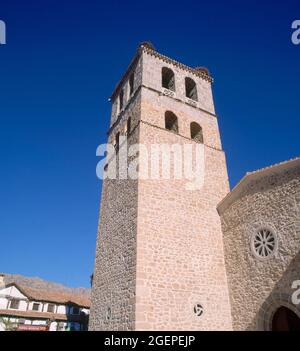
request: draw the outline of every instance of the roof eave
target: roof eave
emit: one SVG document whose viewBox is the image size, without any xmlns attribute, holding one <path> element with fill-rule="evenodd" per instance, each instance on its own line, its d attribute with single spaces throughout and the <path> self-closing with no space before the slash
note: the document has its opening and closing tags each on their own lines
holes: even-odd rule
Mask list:
<svg viewBox="0 0 300 351">
<path fill-rule="evenodd" d="M 299 157 L 286 161 L 255 171 L 246 173 L 246 174 L 232 190 L 231 192 L 227 194 L 223 200 L 217 205 L 217 210 L 220 215 L 235 201 L 250 182 L 263 177 L 274 174 L 279 174 L 288 169 L 295 167 L 299 165 L 300 167 L 300 157 Z"/>
<path fill-rule="evenodd" d="M 142 43 L 138 48 L 133 58 L 121 79 L 117 84 L 114 90 L 109 99 L 109 100 L 113 100 L 125 82 L 127 77 L 138 59 L 139 59 L 143 52 L 154 55 L 158 58 L 168 63 L 172 64 L 181 68 L 199 77 L 212 83 L 214 78 L 209 74 L 196 68 L 196 69 L 188 66 L 175 60 L 164 55 L 155 50 L 153 46 Z"/>
</svg>

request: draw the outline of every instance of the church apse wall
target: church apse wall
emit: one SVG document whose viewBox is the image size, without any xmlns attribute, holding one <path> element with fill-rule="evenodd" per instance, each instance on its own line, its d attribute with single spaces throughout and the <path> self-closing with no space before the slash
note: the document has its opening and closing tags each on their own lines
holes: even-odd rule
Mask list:
<svg viewBox="0 0 300 351">
<path fill-rule="evenodd" d="M 296 315 L 300 317 L 300 306 L 293 304 L 292 296 L 295 291 L 292 287 L 294 281 L 299 280 L 300 272 L 300 165 L 300 160 L 296 159 L 247 175 L 233 191 L 221 203 L 218 208 L 221 217 L 225 250 L 225 258 L 231 303 L 234 330 L 272 330 L 274 326 L 272 324 L 273 318 L 277 310 L 282 306 L 286 307 Z"/>
</svg>

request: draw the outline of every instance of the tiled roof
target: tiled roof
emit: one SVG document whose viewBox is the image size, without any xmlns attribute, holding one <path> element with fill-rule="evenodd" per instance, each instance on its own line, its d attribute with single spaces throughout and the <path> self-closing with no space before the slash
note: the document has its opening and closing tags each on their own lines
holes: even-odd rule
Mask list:
<svg viewBox="0 0 300 351">
<path fill-rule="evenodd" d="M 257 171 L 247 172 L 246 176 L 247 175 L 253 175 L 264 171 L 273 170 L 279 167 L 283 166 L 288 165 L 295 162 L 296 161 L 300 161 L 300 157 L 296 157 L 289 160 L 280 162 L 263 168 L 256 170 Z"/>
<path fill-rule="evenodd" d="M 145 51 L 145 52 L 154 56 L 165 62 L 172 64 L 197 76 L 201 78 L 210 82 L 213 82 L 213 78 L 210 76 L 209 71 L 207 68 L 203 67 L 198 67 L 194 68 L 181 63 L 158 52 L 153 48 L 143 44 L 141 45 L 140 45 L 139 49 Z"/>
<path fill-rule="evenodd" d="M 75 304 L 82 307 L 90 308 L 90 299 L 86 297 L 78 295 L 72 294 L 68 294 L 58 291 L 53 291 L 41 289 L 32 288 L 21 284 L 12 283 L 7 285 L 9 286 L 14 285 L 26 296 L 31 300 L 51 302 L 62 304 Z"/>
<path fill-rule="evenodd" d="M 260 178 L 266 176 L 274 174 L 278 174 L 296 166 L 300 166 L 300 156 L 292 159 L 285 161 L 263 168 L 251 172 L 247 172 L 246 174 L 240 181 L 225 198 L 221 201 L 217 207 L 219 213 L 221 213 L 238 198 L 241 193 L 246 186 L 252 181 Z"/>
</svg>

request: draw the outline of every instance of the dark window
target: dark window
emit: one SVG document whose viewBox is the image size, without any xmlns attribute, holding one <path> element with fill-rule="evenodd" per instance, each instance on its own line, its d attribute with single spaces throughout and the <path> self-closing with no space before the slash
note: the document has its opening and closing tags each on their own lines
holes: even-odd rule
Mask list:
<svg viewBox="0 0 300 351">
<path fill-rule="evenodd" d="M 134 73 L 132 73 L 129 80 L 129 96 L 131 96 L 133 94 L 134 90 Z"/>
<path fill-rule="evenodd" d="M 54 313 L 54 306 L 55 308 L 54 304 L 48 304 L 47 311 L 47 312 Z"/>
<path fill-rule="evenodd" d="M 190 126 L 191 134 L 191 138 L 196 141 L 200 143 L 203 143 L 203 134 L 201 126 L 195 122 L 192 122 Z"/>
<path fill-rule="evenodd" d="M 186 96 L 191 99 L 195 101 L 198 101 L 197 90 L 196 84 L 192 79 L 187 77 L 186 79 L 185 77 L 185 82 Z"/>
<path fill-rule="evenodd" d="M 19 305 L 20 301 L 16 299 L 12 299 L 10 303 L 10 308 L 13 309 L 19 309 Z"/>
<path fill-rule="evenodd" d="M 127 135 L 129 135 L 131 131 L 131 118 L 129 117 L 127 121 Z"/>
<path fill-rule="evenodd" d="M 32 308 L 33 311 L 38 311 L 39 309 L 40 304 L 38 303 L 33 303 Z"/>
<path fill-rule="evenodd" d="M 119 149 L 119 144 L 120 134 L 119 131 L 116 135 L 116 141 L 115 148 L 117 152 Z"/>
<path fill-rule="evenodd" d="M 178 133 L 178 121 L 177 116 L 173 113 L 169 111 L 168 110 L 165 114 L 165 128 L 168 130 L 172 131 L 176 133 Z"/>
<path fill-rule="evenodd" d="M 23 319 L 19 319 L 18 322 L 19 325 L 24 325 L 25 323 L 25 319 L 21 318 Z"/>
<path fill-rule="evenodd" d="M 123 107 L 124 92 L 123 90 L 120 91 L 119 100 L 119 111 L 121 111 Z"/>
<path fill-rule="evenodd" d="M 173 72 L 171 69 L 164 67 L 162 69 L 162 87 L 170 90 L 175 92 L 175 77 Z"/>
<path fill-rule="evenodd" d="M 72 312 L 72 314 L 76 315 L 80 314 L 78 313 L 80 312 L 78 307 L 73 307 Z"/>
</svg>

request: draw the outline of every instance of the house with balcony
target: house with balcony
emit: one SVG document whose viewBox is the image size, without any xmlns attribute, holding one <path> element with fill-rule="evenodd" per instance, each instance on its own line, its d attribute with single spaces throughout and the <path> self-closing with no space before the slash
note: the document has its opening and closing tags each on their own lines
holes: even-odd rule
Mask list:
<svg viewBox="0 0 300 351">
<path fill-rule="evenodd" d="M 33 288 L 13 282 L 8 284 L 0 284 L 0 331 L 12 330 L 42 331 L 82 331 L 87 330 L 90 304 L 89 298 L 75 294 L 69 294 L 59 291 L 48 290 Z"/>
</svg>

